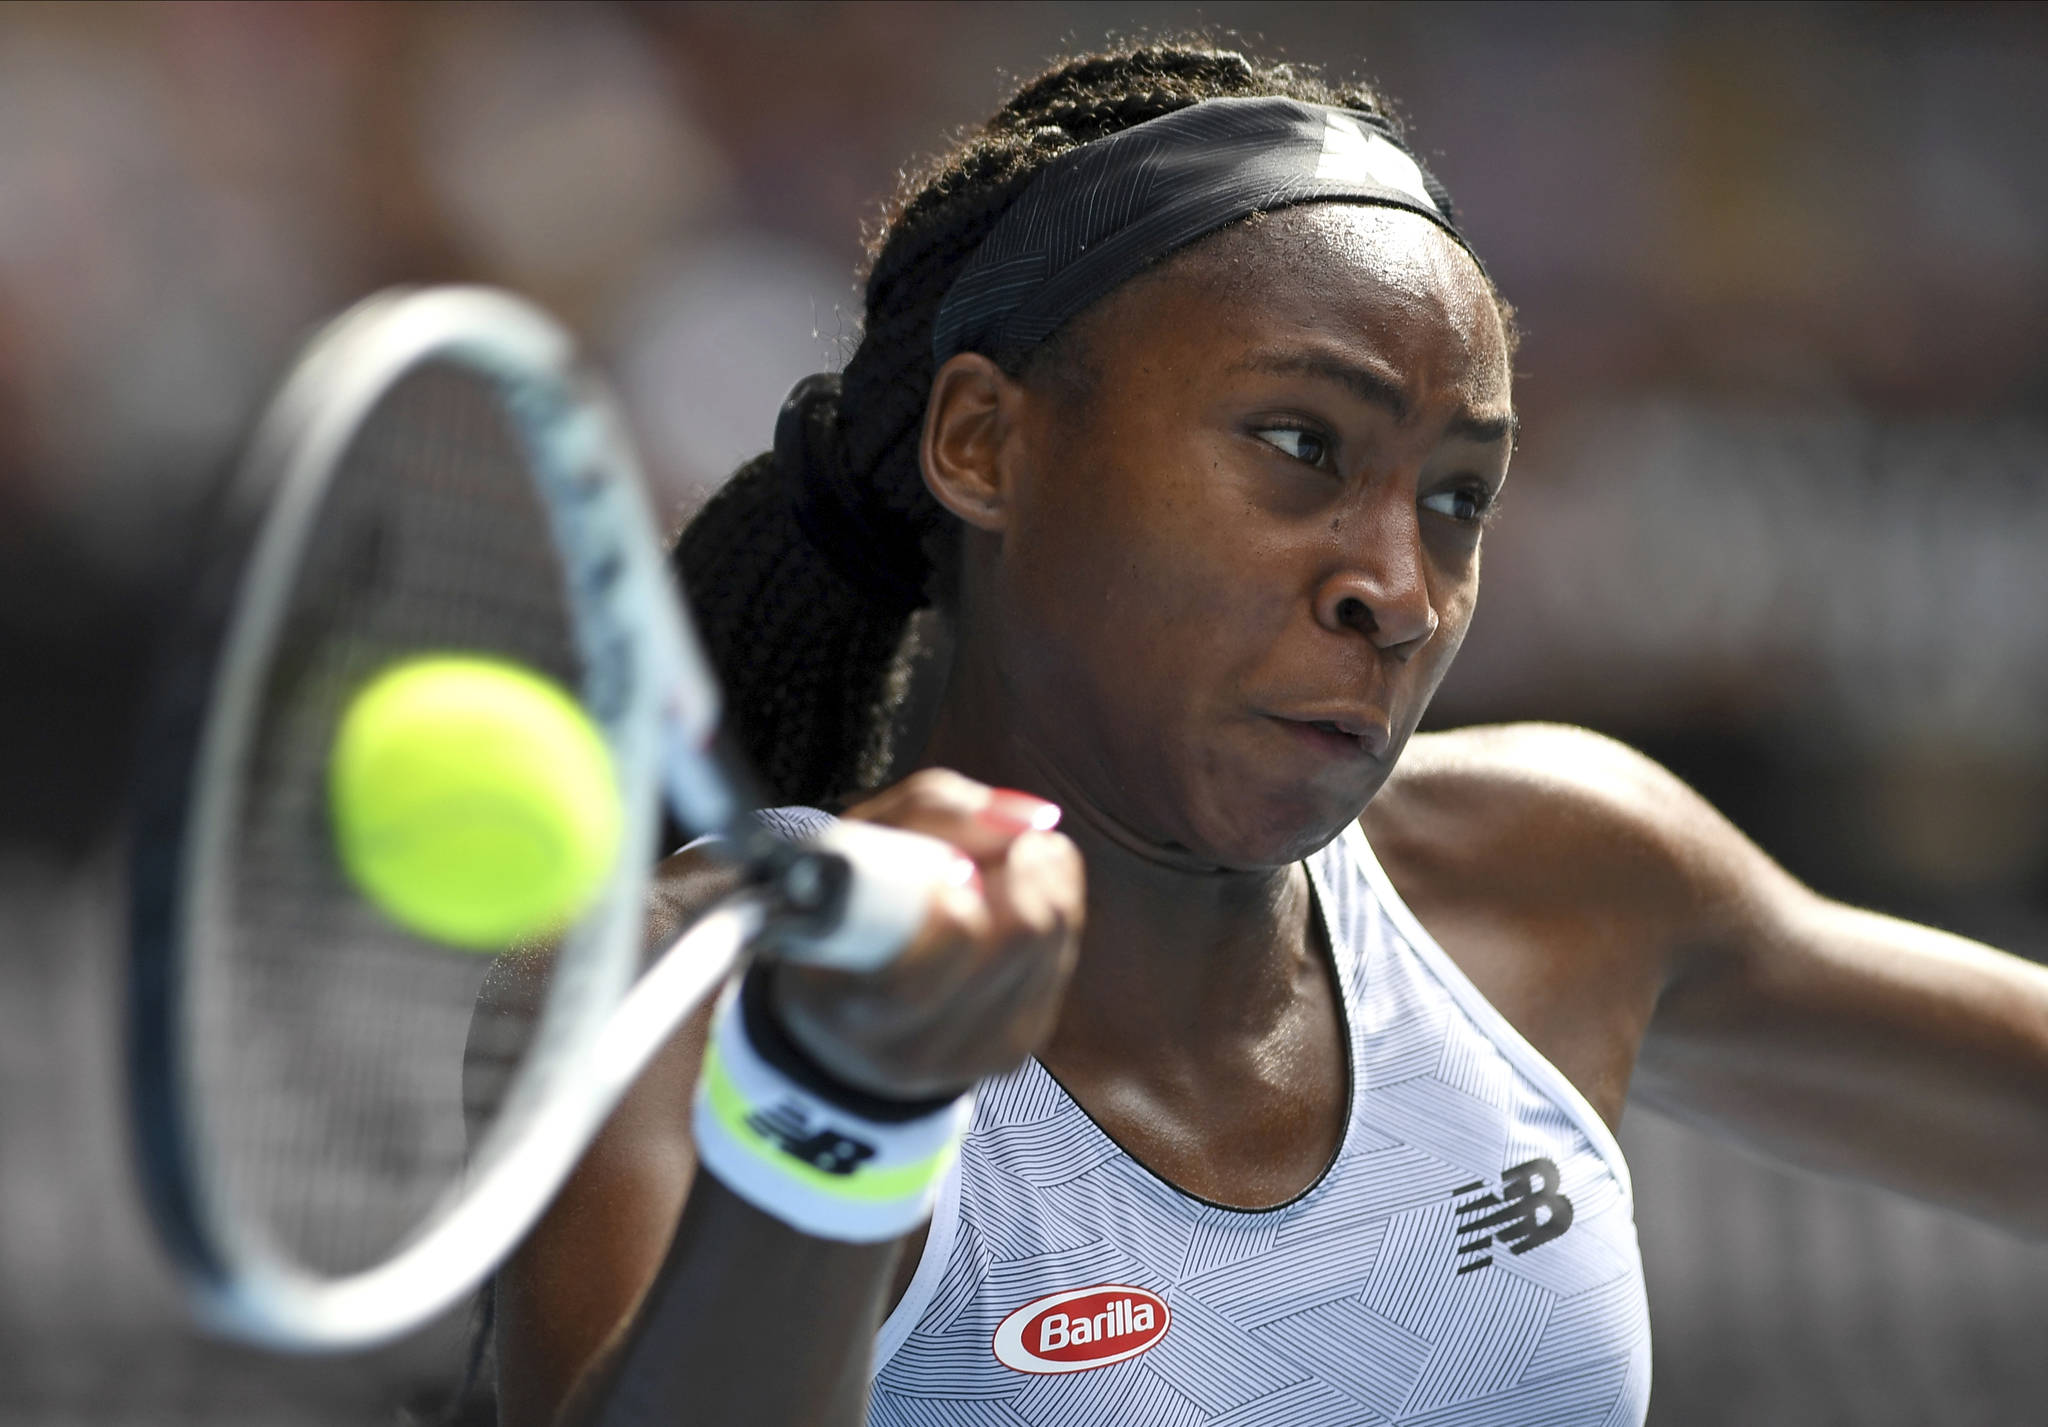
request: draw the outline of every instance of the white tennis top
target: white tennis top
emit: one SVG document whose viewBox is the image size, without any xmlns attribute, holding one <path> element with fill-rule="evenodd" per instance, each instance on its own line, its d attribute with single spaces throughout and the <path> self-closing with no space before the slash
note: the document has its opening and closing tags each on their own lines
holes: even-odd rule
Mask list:
<svg viewBox="0 0 2048 1427">
<path fill-rule="evenodd" d="M 869 1421 L 875 1427 L 1110 1427 L 1330 1427 L 1390 1422 L 1432 1427 L 1641 1427 L 1650 1389 L 1649 1327 L 1626 1163 L 1604 1123 L 1562 1074 L 1518 1035 L 1400 903 L 1356 826 L 1309 861 L 1312 883 L 1333 950 L 1349 1032 L 1351 1114 L 1339 1151 L 1317 1183 L 1286 1205 L 1252 1212 L 1215 1205 L 1181 1192 L 1140 1166 L 1098 1127 L 1035 1060 L 980 1085 L 972 1130 L 942 1193 L 914 1280 L 878 1335 Z"/>
</svg>

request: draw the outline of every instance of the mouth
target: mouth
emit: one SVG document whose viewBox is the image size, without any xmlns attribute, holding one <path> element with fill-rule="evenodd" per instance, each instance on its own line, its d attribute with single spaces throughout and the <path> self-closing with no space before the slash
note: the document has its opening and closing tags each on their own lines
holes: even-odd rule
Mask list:
<svg viewBox="0 0 2048 1427">
<path fill-rule="evenodd" d="M 1343 714 L 1333 717 L 1322 718 L 1274 715 L 1275 721 L 1287 728 L 1296 739 L 1328 755 L 1344 757 L 1377 759 L 1383 756 L 1390 743 L 1390 730 L 1385 723 L 1356 714 Z"/>
</svg>

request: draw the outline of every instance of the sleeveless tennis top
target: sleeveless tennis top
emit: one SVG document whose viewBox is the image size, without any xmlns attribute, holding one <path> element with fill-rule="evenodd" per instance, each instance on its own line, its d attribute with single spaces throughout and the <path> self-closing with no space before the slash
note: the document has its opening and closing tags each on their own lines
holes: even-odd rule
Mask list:
<svg viewBox="0 0 2048 1427">
<path fill-rule="evenodd" d="M 1650 1389 L 1649 1328 L 1627 1166 L 1607 1127 L 1564 1076 L 1509 1026 L 1400 903 L 1355 824 L 1308 862 L 1348 1021 L 1351 1114 L 1338 1152 L 1317 1182 L 1287 1205 L 1251 1211 L 1215 1205 L 1175 1189 L 1130 1158 L 1035 1060 L 979 1085 L 972 1128 L 942 1192 L 913 1282 L 877 1337 L 870 1427 L 1333 1427 L 1396 1422 L 1431 1427 L 1641 1427 Z"/>
</svg>

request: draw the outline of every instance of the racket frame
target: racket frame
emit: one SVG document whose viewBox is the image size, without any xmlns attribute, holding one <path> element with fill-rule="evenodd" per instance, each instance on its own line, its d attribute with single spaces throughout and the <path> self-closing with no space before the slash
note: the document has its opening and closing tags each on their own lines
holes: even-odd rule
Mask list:
<svg viewBox="0 0 2048 1427">
<path fill-rule="evenodd" d="M 200 614 L 164 703 L 163 776 L 139 807 L 129 1000 L 128 1075 L 140 1180 L 161 1237 L 202 1318 L 224 1333 L 280 1349 L 360 1348 L 399 1335 L 462 1299 L 507 1254 L 553 1193 L 654 1047 L 722 977 L 765 918 L 765 898 L 749 893 L 702 920 L 627 999 L 640 960 L 643 908 L 663 783 L 680 818 L 695 831 L 726 832 L 743 809 L 711 749 L 719 715 L 718 688 L 670 585 L 634 456 L 609 398 L 578 365 L 569 335 L 525 301 L 484 288 L 439 288 L 378 294 L 333 321 L 314 339 L 264 415 L 229 498 L 228 578 L 214 581 L 215 615 Z M 399 381 L 428 361 L 456 363 L 491 381 L 512 417 L 564 565 L 575 640 L 586 664 L 585 702 L 613 750 L 627 836 L 604 896 L 565 941 L 529 1052 L 469 1167 L 422 1229 L 381 1266 L 336 1278 L 307 1270 L 236 1218 L 207 1167 L 184 1016 L 186 954 L 220 924 L 231 822 L 262 692 L 299 567 L 330 485 L 365 420 Z"/>
</svg>

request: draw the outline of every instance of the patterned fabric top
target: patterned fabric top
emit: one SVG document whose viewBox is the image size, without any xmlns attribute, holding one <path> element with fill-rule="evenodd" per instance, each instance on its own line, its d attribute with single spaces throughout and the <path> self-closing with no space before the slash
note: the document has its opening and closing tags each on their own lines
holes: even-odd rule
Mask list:
<svg viewBox="0 0 2048 1427">
<path fill-rule="evenodd" d="M 916 1277 L 879 1335 L 869 1422 L 876 1427 L 1107 1427 L 1301 1427 L 1393 1423 L 1432 1427 L 1641 1427 L 1650 1389 L 1649 1329 L 1626 1164 L 1605 1125 L 1566 1079 L 1509 1026 L 1401 905 L 1355 826 L 1309 862 L 1348 1017 L 1352 1110 L 1340 1151 L 1315 1185 L 1283 1207 L 1248 1212 L 1205 1203 L 1156 1178 L 1109 1139 L 1035 1060 L 980 1087 L 973 1129 L 942 1196 Z"/>
</svg>

